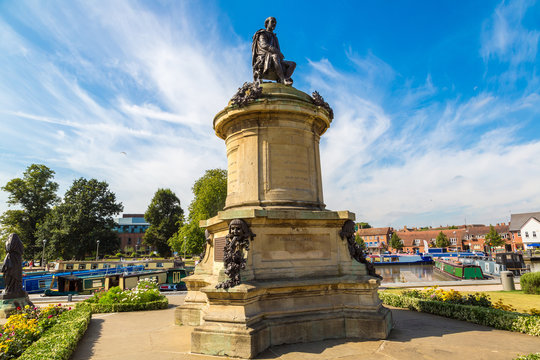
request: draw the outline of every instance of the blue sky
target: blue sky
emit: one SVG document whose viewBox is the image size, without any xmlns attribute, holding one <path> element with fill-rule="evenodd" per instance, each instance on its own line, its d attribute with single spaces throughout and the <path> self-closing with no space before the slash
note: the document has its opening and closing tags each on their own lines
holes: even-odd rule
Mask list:
<svg viewBox="0 0 540 360">
<path fill-rule="evenodd" d="M 540 210 L 540 78 L 539 72 L 540 1 L 273 1 L 267 4 L 245 1 L 0 1 L 0 184 L 20 175 L 30 163 L 42 163 L 55 170 L 61 196 L 76 177 L 105 179 L 129 213 L 144 212 L 157 187 L 169 187 L 179 196 L 185 210 L 192 198 L 191 185 L 207 169 L 226 166 L 225 145 L 212 131 L 212 120 L 244 82 L 251 80 L 250 57 L 251 37 L 269 15 L 277 17 L 277 32 L 284 57 L 297 63 L 294 87 L 305 92 L 319 91 L 335 110 L 333 125 L 320 141 L 325 202 L 331 210 L 352 210 L 361 219 L 377 226 L 434 226 L 450 224 L 508 222 L 510 213 Z M 7 193 L 0 192 L 0 211 L 6 210 Z"/>
</svg>

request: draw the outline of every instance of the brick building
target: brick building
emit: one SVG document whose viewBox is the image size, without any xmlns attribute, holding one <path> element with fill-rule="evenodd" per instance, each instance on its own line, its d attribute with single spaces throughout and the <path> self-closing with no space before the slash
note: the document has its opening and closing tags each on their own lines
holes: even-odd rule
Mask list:
<svg viewBox="0 0 540 360">
<path fill-rule="evenodd" d="M 389 245 L 389 242 L 393 232 L 393 229 L 390 227 L 384 227 L 380 228 L 376 228 L 358 229 L 355 234 L 359 236 L 364 240 L 369 253 L 379 253 L 386 251 Z"/>
<path fill-rule="evenodd" d="M 424 244 L 427 243 L 429 247 L 434 247 L 437 236 L 441 231 L 446 235 L 450 242 L 450 246 L 446 249 L 449 251 L 488 251 L 485 241 L 485 236 L 490 232 L 490 226 L 482 225 L 462 225 L 455 228 L 417 229 L 416 228 L 410 229 L 405 227 L 401 230 L 397 231 L 397 235 L 402 239 L 403 245 L 403 252 L 408 252 L 413 253 L 420 252 L 424 252 Z M 498 249 L 501 251 L 513 251 L 516 249 L 509 232 L 509 225 L 505 224 L 498 224 L 493 227 L 506 243 L 505 246 Z"/>
<path fill-rule="evenodd" d="M 136 251 L 145 252 L 151 250 L 151 249 L 142 243 L 144 233 L 150 225 L 144 218 L 144 214 L 125 214 L 120 218 L 114 219 L 117 224 L 114 230 L 117 232 L 120 240 L 120 248 L 125 253 L 130 253 Z"/>
</svg>

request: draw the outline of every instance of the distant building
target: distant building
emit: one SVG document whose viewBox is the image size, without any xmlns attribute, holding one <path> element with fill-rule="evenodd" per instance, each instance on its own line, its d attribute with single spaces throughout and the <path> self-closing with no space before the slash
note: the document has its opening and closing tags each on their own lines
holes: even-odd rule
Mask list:
<svg viewBox="0 0 540 360">
<path fill-rule="evenodd" d="M 451 251 L 487 251 L 489 250 L 485 243 L 485 236 L 490 232 L 490 226 L 476 225 L 461 225 L 454 228 L 418 229 L 414 228 L 412 229 L 405 227 L 401 230 L 397 231 L 397 235 L 402 239 L 404 252 L 414 253 L 419 252 L 424 252 L 425 242 L 431 247 L 435 247 L 437 235 L 441 232 L 446 235 L 450 243 L 446 250 Z M 504 224 L 496 224 L 494 227 L 497 232 L 505 241 L 505 245 L 499 248 L 499 251 L 512 251 L 517 249 L 512 247 L 511 237 L 509 231 L 509 226 Z"/>
<path fill-rule="evenodd" d="M 536 248 L 540 247 L 540 212 L 533 212 L 529 213 L 511 214 L 510 228 L 510 232 L 513 240 L 520 242 L 525 250 Z"/>
<path fill-rule="evenodd" d="M 359 229 L 356 231 L 356 235 L 360 236 L 364 241 L 369 253 L 380 253 L 385 251 L 388 249 L 388 245 L 393 232 L 393 229 L 390 227 L 384 227 L 380 228 L 375 228 Z"/>
<path fill-rule="evenodd" d="M 120 240 L 120 247 L 123 252 L 128 253 L 136 251 L 146 252 L 151 249 L 142 243 L 144 232 L 149 228 L 150 224 L 144 219 L 144 214 L 124 214 L 121 218 L 114 219 L 118 226 L 114 229 L 117 233 Z"/>
</svg>

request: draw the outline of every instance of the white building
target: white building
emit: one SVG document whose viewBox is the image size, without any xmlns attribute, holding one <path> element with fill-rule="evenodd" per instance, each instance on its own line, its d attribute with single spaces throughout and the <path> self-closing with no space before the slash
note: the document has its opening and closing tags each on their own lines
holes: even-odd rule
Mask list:
<svg viewBox="0 0 540 360">
<path fill-rule="evenodd" d="M 510 232 L 515 233 L 521 237 L 525 250 L 526 249 L 540 248 L 540 212 L 531 213 L 513 214 L 511 216 L 510 228 Z"/>
<path fill-rule="evenodd" d="M 526 250 L 535 247 L 540 247 L 540 222 L 536 217 L 532 217 L 522 226 L 521 230 L 522 240 Z"/>
</svg>

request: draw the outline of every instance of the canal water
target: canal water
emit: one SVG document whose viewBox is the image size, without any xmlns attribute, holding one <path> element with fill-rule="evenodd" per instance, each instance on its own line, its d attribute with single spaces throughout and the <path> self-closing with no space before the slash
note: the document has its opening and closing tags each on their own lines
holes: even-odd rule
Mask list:
<svg viewBox="0 0 540 360">
<path fill-rule="evenodd" d="M 448 281 L 452 279 L 437 272 L 435 272 L 432 264 L 405 264 L 403 265 L 375 265 L 376 272 L 383 277 L 382 283 L 396 283 L 419 282 L 442 281 Z"/>
</svg>

